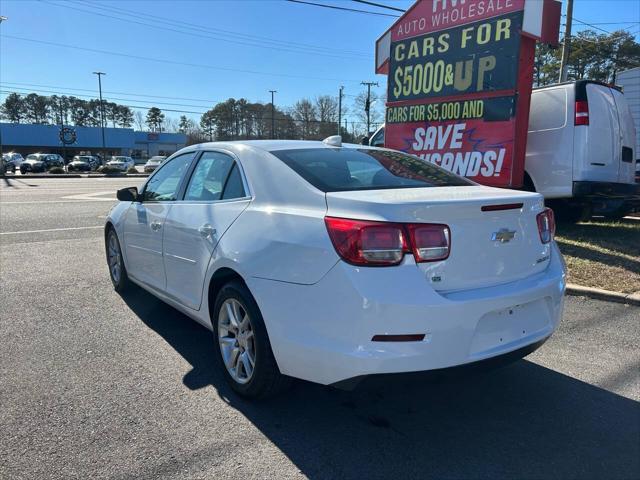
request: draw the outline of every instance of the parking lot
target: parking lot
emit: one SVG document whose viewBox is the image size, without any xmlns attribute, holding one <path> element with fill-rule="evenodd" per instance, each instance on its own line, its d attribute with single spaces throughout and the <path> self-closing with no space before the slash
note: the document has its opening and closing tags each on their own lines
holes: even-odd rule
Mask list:
<svg viewBox="0 0 640 480">
<path fill-rule="evenodd" d="M 347 392 L 301 382 L 289 393 L 266 402 L 251 403 L 234 396 L 212 363 L 213 343 L 209 332 L 138 288 L 123 297 L 113 292 L 105 263 L 102 225 L 117 188 L 143 183 L 143 178 L 30 179 L 25 175 L 0 186 L 0 337 L 2 341 L 0 369 L 0 478 L 453 478 L 585 478 L 630 479 L 640 477 L 640 308 L 568 296 L 564 319 L 558 332 L 538 352 L 511 366 L 469 378 L 441 379 L 418 384 L 400 380 Z"/>
</svg>

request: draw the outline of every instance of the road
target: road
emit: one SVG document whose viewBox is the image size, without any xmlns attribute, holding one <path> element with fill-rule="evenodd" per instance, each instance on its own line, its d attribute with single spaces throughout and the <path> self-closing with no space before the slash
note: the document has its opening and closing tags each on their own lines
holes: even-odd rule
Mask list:
<svg viewBox="0 0 640 480">
<path fill-rule="evenodd" d="M 0 186 L 0 282 L 3 299 L 0 305 L 0 478 L 312 478 L 316 479 L 385 478 L 483 478 L 640 479 L 640 308 L 573 297 L 567 298 L 565 316 L 558 333 L 536 353 L 508 367 L 473 377 L 411 384 L 398 380 L 349 393 L 301 382 L 285 396 L 256 404 L 235 397 L 211 362 L 213 343 L 209 332 L 140 289 L 122 297 L 113 292 L 105 265 L 101 224 L 114 199 L 114 190 L 144 179 L 23 179 L 12 187 Z"/>
</svg>

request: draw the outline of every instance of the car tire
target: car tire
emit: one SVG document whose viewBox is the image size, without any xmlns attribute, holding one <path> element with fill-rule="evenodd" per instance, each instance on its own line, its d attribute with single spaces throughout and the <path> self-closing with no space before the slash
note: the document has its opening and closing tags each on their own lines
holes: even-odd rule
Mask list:
<svg viewBox="0 0 640 480">
<path fill-rule="evenodd" d="M 105 238 L 105 247 L 107 264 L 111 281 L 116 292 L 121 293 L 128 289 L 130 285 L 122 254 L 120 243 L 114 228 L 109 228 L 109 229 Z"/>
<path fill-rule="evenodd" d="M 245 285 L 238 281 L 232 281 L 223 286 L 217 296 L 213 310 L 212 321 L 216 355 L 221 369 L 228 383 L 235 392 L 244 397 L 258 399 L 272 397 L 287 389 L 292 384 L 292 379 L 281 374 L 274 357 L 262 315 L 253 297 Z M 250 374 L 245 366 L 250 365 L 253 357 L 253 363 Z M 231 317 L 235 317 L 236 326 L 234 328 Z"/>
</svg>

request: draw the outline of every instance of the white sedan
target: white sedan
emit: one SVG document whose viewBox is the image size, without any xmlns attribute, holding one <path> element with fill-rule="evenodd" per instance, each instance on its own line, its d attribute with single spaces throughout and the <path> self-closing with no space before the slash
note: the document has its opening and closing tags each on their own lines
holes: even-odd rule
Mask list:
<svg viewBox="0 0 640 480">
<path fill-rule="evenodd" d="M 110 277 L 117 292 L 135 283 L 213 331 L 216 355 L 232 388 L 245 397 L 269 396 L 284 388 L 292 377 L 320 383 L 347 386 L 368 375 L 432 370 L 492 360 L 519 358 L 538 348 L 556 330 L 562 314 L 565 285 L 565 265 L 554 240 L 554 217 L 539 194 L 480 186 L 415 157 L 391 150 L 342 144 L 338 136 L 322 141 L 252 141 L 209 143 L 191 146 L 174 154 L 153 173 L 139 191 L 134 187 L 118 191 L 119 202 L 109 213 L 104 230 Z"/>
<path fill-rule="evenodd" d="M 127 171 L 130 168 L 134 167 L 135 165 L 133 158 L 126 156 L 112 156 L 110 160 L 106 165 L 112 167 L 119 169 L 123 171 Z"/>
</svg>

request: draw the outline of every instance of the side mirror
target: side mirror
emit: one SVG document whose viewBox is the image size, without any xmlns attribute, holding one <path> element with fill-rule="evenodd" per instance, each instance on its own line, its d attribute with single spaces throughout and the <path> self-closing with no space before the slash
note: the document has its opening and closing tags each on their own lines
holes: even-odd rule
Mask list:
<svg viewBox="0 0 640 480">
<path fill-rule="evenodd" d="M 369 145 L 369 138 L 370 137 L 364 136 L 361 141 L 360 143 L 363 145 Z"/>
<path fill-rule="evenodd" d="M 128 188 L 119 189 L 116 196 L 119 201 L 123 201 L 134 202 L 139 201 L 139 196 L 138 192 L 137 187 L 126 187 Z"/>
</svg>

